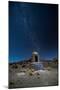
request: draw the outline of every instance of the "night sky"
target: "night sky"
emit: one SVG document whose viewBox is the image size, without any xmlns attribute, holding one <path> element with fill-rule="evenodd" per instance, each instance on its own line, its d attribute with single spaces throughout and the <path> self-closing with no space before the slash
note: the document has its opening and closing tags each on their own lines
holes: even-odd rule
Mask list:
<svg viewBox="0 0 60 90">
<path fill-rule="evenodd" d="M 40 58 L 47 59 L 52 59 L 53 57 L 57 57 L 58 49 L 58 5 L 54 4 L 55 5 L 51 4 L 41 4 L 20 2 L 14 2 L 10 1 L 9 4 L 9 61 L 12 62 L 19 61 L 27 59 L 31 57 L 33 51 L 37 51 L 39 53 L 40 57 Z"/>
</svg>

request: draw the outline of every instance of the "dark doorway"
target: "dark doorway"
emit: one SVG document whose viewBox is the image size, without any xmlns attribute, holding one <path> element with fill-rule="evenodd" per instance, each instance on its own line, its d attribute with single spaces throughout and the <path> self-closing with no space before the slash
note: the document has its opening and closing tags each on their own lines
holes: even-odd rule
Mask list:
<svg viewBox="0 0 60 90">
<path fill-rule="evenodd" d="M 35 62 L 38 62 L 38 57 L 39 56 L 35 55 Z"/>
</svg>

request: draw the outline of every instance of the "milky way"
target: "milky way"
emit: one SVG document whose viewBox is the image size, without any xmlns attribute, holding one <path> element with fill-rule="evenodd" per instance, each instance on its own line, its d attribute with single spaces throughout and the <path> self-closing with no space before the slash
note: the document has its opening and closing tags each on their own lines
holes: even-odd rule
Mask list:
<svg viewBox="0 0 60 90">
<path fill-rule="evenodd" d="M 10 1 L 9 4 L 9 60 L 12 61 L 21 60 L 31 57 L 32 52 L 34 51 L 38 51 L 40 56 L 43 58 L 48 58 L 46 59 L 50 58 L 50 59 L 57 56 L 58 50 L 58 5 L 54 4 L 55 5 L 51 4 L 40 4 L 30 3 L 18 2 L 14 2 Z"/>
</svg>

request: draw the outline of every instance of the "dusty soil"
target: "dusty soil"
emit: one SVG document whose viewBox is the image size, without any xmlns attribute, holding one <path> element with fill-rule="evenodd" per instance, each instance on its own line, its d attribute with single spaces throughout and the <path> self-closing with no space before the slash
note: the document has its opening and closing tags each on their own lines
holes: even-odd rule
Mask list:
<svg viewBox="0 0 60 90">
<path fill-rule="evenodd" d="M 34 71 L 33 74 L 28 74 L 28 72 L 22 72 L 24 71 L 21 72 L 18 67 L 18 70 L 14 69 L 12 69 L 12 72 L 10 69 L 9 74 L 9 88 L 20 88 L 31 87 L 35 87 L 48 86 L 54 86 L 58 85 L 58 72 L 57 68 L 52 68 L 48 70 L 47 69 L 43 70 Z M 25 69 L 25 71 L 26 71 L 26 70 Z"/>
</svg>

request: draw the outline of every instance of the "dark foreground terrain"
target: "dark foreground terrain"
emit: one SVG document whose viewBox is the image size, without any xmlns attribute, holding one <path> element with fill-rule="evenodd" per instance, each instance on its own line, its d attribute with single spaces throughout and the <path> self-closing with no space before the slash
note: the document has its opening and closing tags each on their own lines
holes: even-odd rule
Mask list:
<svg viewBox="0 0 60 90">
<path fill-rule="evenodd" d="M 20 64 L 16 65 L 15 63 L 15 67 L 12 63 L 12 65 L 9 65 L 9 88 L 20 88 L 31 87 L 35 87 L 48 86 L 54 86 L 58 85 L 58 71 L 57 67 L 55 67 L 49 66 L 43 68 L 45 69 L 39 70 L 35 70 L 32 68 L 30 68 L 26 67 L 28 68 L 23 67 L 22 68 Z"/>
</svg>

